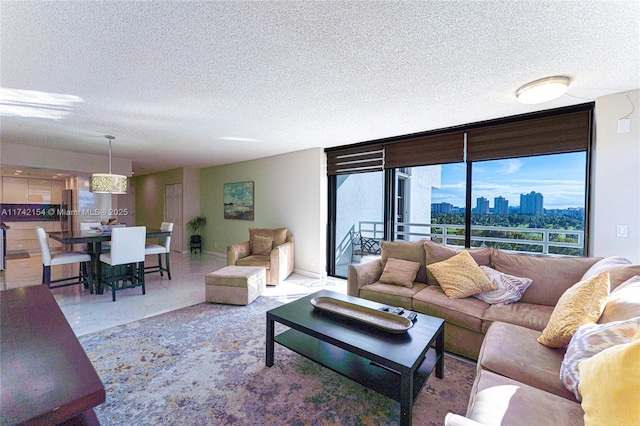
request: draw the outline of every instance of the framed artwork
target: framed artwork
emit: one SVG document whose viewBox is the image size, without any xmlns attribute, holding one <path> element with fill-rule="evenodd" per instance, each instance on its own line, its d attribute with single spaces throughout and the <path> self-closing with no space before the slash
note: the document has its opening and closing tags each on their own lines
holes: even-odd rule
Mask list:
<svg viewBox="0 0 640 426">
<path fill-rule="evenodd" d="M 225 183 L 223 191 L 224 209 L 224 219 L 254 220 L 254 181 L 249 182 L 229 183 Z"/>
</svg>

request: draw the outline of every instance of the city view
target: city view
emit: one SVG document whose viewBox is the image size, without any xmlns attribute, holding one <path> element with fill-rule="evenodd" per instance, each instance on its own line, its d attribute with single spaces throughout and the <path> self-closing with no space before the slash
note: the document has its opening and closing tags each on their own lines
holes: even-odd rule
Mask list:
<svg viewBox="0 0 640 426">
<path fill-rule="evenodd" d="M 541 215 L 564 215 L 580 218 L 584 217 L 586 171 L 586 154 L 582 152 L 477 162 L 473 164 L 472 175 L 472 213 L 501 215 L 510 214 Z M 466 171 L 464 164 L 442 165 L 441 182 L 440 188 L 434 189 L 431 206 L 432 214 L 465 213 Z"/>
<path fill-rule="evenodd" d="M 476 204 L 471 213 L 480 214 L 485 214 L 506 215 L 510 214 L 539 215 L 545 214 L 550 215 L 561 215 L 570 216 L 579 219 L 584 219 L 584 207 L 573 207 L 550 209 L 544 208 L 544 195 L 533 191 L 528 194 L 520 194 L 520 205 L 512 206 L 509 205 L 509 200 L 501 196 L 494 198 L 493 203 L 493 207 L 490 207 L 490 200 L 484 197 L 480 197 L 476 199 Z M 464 207 L 455 206 L 449 203 L 442 202 L 440 203 L 432 203 L 431 208 L 432 214 L 466 213 Z"/>
<path fill-rule="evenodd" d="M 586 173 L 586 153 L 581 152 L 480 162 L 472 163 L 472 201 L 471 222 L 472 246 L 490 246 L 502 249 L 529 252 L 540 252 L 569 255 L 582 255 L 584 236 Z M 450 237 L 449 244 L 463 244 L 454 237 L 464 235 L 464 229 L 454 227 L 465 224 L 466 169 L 463 164 L 442 165 L 441 186 L 433 190 L 431 206 L 431 224 L 454 225 L 434 230 Z"/>
</svg>

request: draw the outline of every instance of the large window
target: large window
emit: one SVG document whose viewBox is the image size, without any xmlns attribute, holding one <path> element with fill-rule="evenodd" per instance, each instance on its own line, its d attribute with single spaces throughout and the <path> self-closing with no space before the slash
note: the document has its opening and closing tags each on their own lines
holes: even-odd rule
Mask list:
<svg viewBox="0 0 640 426">
<path fill-rule="evenodd" d="M 377 154 L 371 154 L 368 143 L 328 152 L 330 193 L 329 274 L 346 277 L 348 264 L 364 261 L 364 257 L 356 257 L 346 248 L 353 233 L 375 240 L 398 240 L 411 241 L 426 238 L 448 246 L 469 247 L 492 247 L 515 252 L 537 253 L 543 255 L 586 256 L 588 222 L 589 156 L 593 103 L 561 109 L 474 124 L 453 129 L 372 142 Z"/>
<path fill-rule="evenodd" d="M 488 246 L 506 250 L 550 254 L 583 255 L 586 193 L 586 152 L 579 152 L 476 162 L 472 166 L 472 185 L 471 246 Z"/>
</svg>

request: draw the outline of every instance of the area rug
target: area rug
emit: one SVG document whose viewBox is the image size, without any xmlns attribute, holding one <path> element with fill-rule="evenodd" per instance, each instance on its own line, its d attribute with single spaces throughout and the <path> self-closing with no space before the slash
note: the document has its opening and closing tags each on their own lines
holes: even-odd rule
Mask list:
<svg viewBox="0 0 640 426">
<path fill-rule="evenodd" d="M 262 297 L 249 305 L 241 307 L 204 303 L 87 335 L 78 338 L 106 387 L 106 402 L 94 409 L 102 425 L 395 425 L 399 424 L 399 403 L 364 387 L 277 344 L 275 350 L 275 365 L 270 368 L 265 366 L 265 343 L 266 311 L 282 304 L 276 300 Z M 414 425 L 442 425 L 447 411 L 464 414 L 475 374 L 475 364 L 446 355 L 445 361 L 445 379 L 430 377 L 413 407 Z M 284 331 L 285 327 L 276 323 L 276 333 Z"/>
</svg>

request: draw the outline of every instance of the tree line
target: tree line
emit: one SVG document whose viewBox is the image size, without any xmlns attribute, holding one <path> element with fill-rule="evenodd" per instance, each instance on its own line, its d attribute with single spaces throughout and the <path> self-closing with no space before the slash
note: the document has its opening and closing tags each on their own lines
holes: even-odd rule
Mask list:
<svg viewBox="0 0 640 426">
<path fill-rule="evenodd" d="M 472 241 L 472 246 L 486 246 L 506 250 L 539 253 L 543 253 L 543 246 L 535 244 L 519 243 L 514 240 L 544 241 L 543 232 L 526 232 L 525 229 L 552 229 L 569 231 L 565 233 L 554 233 L 549 236 L 549 241 L 559 243 L 569 243 L 574 244 L 579 243 L 579 236 L 571 231 L 584 231 L 584 220 L 569 216 L 561 215 L 535 215 L 513 214 L 504 215 L 482 214 L 471 214 L 471 226 L 486 226 L 512 228 L 522 228 L 523 232 L 512 229 L 506 230 L 472 230 L 472 237 L 481 237 L 505 239 L 512 240 L 508 242 L 484 241 Z M 432 215 L 431 224 L 465 225 L 465 213 L 439 213 Z M 553 246 L 549 248 L 549 253 L 565 255 L 582 256 L 584 252 L 582 248 Z M 464 229 L 454 229 L 448 228 L 446 234 L 464 236 Z M 432 227 L 432 233 L 441 233 L 442 229 Z"/>
</svg>

